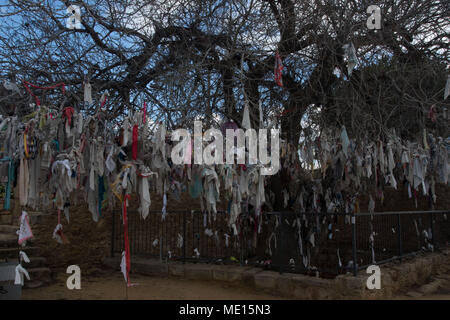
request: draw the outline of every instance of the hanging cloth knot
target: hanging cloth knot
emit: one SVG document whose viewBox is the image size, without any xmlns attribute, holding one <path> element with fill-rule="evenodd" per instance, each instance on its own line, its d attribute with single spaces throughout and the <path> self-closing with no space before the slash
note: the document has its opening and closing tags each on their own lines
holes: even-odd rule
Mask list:
<svg viewBox="0 0 450 320">
<path fill-rule="evenodd" d="M 85 148 L 86 144 L 86 137 L 84 133 L 83 133 L 81 137 L 80 146 L 79 153 L 82 154 Z"/>
<path fill-rule="evenodd" d="M 275 80 L 277 84 L 281 87 L 283 87 L 282 76 L 282 71 L 284 67 L 283 66 L 281 58 L 278 52 L 279 51 L 276 51 L 275 62 L 274 72 L 275 74 Z"/>
<path fill-rule="evenodd" d="M 67 242 L 67 240 L 64 235 L 62 229 L 62 225 L 60 219 L 60 209 L 58 209 L 58 223 L 53 233 L 53 238 L 57 240 L 58 243 L 62 244 L 66 242 Z"/>
<path fill-rule="evenodd" d="M 143 109 L 143 124 L 147 123 L 146 122 L 147 108 L 146 102 L 144 102 Z"/>
<path fill-rule="evenodd" d="M 129 275 L 129 274 L 131 267 L 130 254 L 130 250 L 128 234 L 128 229 L 127 208 L 127 201 L 132 197 L 128 194 L 125 194 L 123 198 L 123 214 L 124 236 L 124 250 L 121 267 L 122 267 L 122 272 L 124 272 L 124 276 L 127 282 L 127 287 L 131 286 Z"/>
<path fill-rule="evenodd" d="M 18 264 L 15 269 L 15 280 L 14 284 L 23 286 L 24 284 L 24 277 L 25 275 L 27 279 L 30 280 L 30 277 L 26 269 L 21 266 L 23 265 L 19 264 Z"/>
<path fill-rule="evenodd" d="M 63 109 L 62 118 L 67 118 L 68 124 L 70 127 L 71 125 L 72 117 L 74 113 L 74 108 L 72 107 L 67 107 Z"/>
<path fill-rule="evenodd" d="M 428 118 L 433 122 L 436 122 L 436 117 L 437 119 L 435 105 L 432 105 L 429 110 L 428 114 Z"/>
<path fill-rule="evenodd" d="M 27 131 L 26 129 L 23 135 L 23 140 L 24 152 L 25 158 L 29 158 L 29 155 L 27 142 L 28 138 L 27 140 Z"/>
<path fill-rule="evenodd" d="M 19 236 L 18 240 L 18 244 L 20 245 L 24 244 L 27 240 L 32 238 L 33 234 L 30 227 L 28 219 L 28 215 L 27 212 L 23 211 L 20 220 L 20 228 L 17 232 L 18 236 Z"/>
<path fill-rule="evenodd" d="M 137 124 L 133 126 L 132 141 L 132 158 L 133 160 L 137 160 L 138 148 L 138 126 Z"/>
<path fill-rule="evenodd" d="M 30 260 L 27 254 L 23 251 L 19 251 L 20 261 L 21 262 L 23 261 L 27 263 L 30 263 Z"/>
<path fill-rule="evenodd" d="M 102 94 L 101 99 L 101 108 L 103 108 L 107 101 L 108 95 L 109 97 L 109 93 L 107 90 L 106 92 Z"/>
</svg>

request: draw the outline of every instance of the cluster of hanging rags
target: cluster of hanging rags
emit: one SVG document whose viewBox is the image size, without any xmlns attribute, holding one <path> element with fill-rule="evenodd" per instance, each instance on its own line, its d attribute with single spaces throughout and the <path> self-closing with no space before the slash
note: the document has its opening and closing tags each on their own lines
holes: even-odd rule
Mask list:
<svg viewBox="0 0 450 320">
<path fill-rule="evenodd" d="M 16 116 L 0 118 L 0 136 L 2 143 L 1 173 L 7 182 L 5 208 L 10 207 L 11 182 L 17 181 L 21 206 L 41 209 L 57 207 L 58 219 L 53 236 L 58 242 L 65 243 L 61 222 L 61 213 L 70 221 L 70 206 L 76 203 L 75 192 L 83 191 L 84 197 L 94 221 L 98 221 L 106 207 L 113 208 L 118 200 L 126 213 L 130 193 L 139 194 L 139 212 L 144 220 L 148 215 L 151 203 L 150 190 L 155 190 L 163 197 L 162 219 L 165 219 L 168 193 L 177 199 L 186 189 L 193 198 L 198 198 L 205 216 L 204 228 L 207 228 L 206 217 L 215 219 L 217 211 L 216 204 L 221 198 L 220 191 L 224 192 L 229 214 L 228 223 L 232 234 L 238 235 L 240 231 L 239 217 L 243 213 L 250 213 L 256 236 L 261 230 L 263 205 L 268 211 L 275 206 L 275 195 L 267 185 L 271 179 L 261 174 L 262 165 L 258 164 L 178 165 L 173 164 L 170 157 L 173 145 L 164 123 L 159 123 L 154 131 L 150 132 L 145 108 L 129 113 L 122 121 L 119 129 L 109 121 L 103 106 L 108 95 L 104 95 L 98 112 L 92 116 L 87 116 L 71 107 L 56 109 L 37 104 L 34 112 L 20 119 Z M 280 155 L 283 170 L 288 172 L 290 178 L 286 188 L 282 191 L 284 208 L 295 208 L 301 212 L 343 212 L 350 213 L 359 211 L 358 198 L 362 193 L 370 194 L 369 212 L 375 209 L 373 197 L 383 198 L 384 187 L 389 185 L 396 189 L 399 183 L 407 184 L 409 197 L 416 200 L 419 192 L 429 196 L 431 201 L 436 202 L 435 186 L 436 182 L 448 184 L 450 171 L 445 141 L 424 131 L 420 141 L 412 142 L 402 140 L 393 132 L 384 140 L 370 141 L 366 138 L 350 139 L 344 126 L 341 130 L 322 134 L 320 138 L 313 141 L 307 139 L 300 148 L 282 141 Z M 319 180 L 312 173 L 308 181 L 300 180 L 300 176 L 304 177 L 305 168 L 299 166 L 299 155 L 311 173 L 320 166 L 321 176 Z M 249 128 L 248 110 L 244 110 L 244 128 Z M 310 232 L 307 236 L 308 242 L 314 245 L 314 233 Z M 226 122 L 223 127 L 238 128 L 234 122 Z M 192 157 L 192 142 L 186 157 Z M 307 222 L 298 221 L 298 229 Z M 208 229 L 205 234 L 214 235 L 212 231 Z"/>
<path fill-rule="evenodd" d="M 329 239 L 333 238 L 333 214 L 346 214 L 346 223 L 350 223 L 351 214 L 363 211 L 371 213 L 375 211 L 375 198 L 383 202 L 386 187 L 397 189 L 400 184 L 407 188 L 409 197 L 416 204 L 420 193 L 428 197 L 430 206 L 435 203 L 437 198 L 435 190 L 436 183 L 448 184 L 450 171 L 448 142 L 423 130 L 420 141 L 403 141 L 393 130 L 385 140 L 371 141 L 366 138 L 350 139 L 344 125 L 338 131 L 328 130 L 315 140 L 307 139 L 302 143 L 299 150 L 291 145 L 282 143 L 280 153 L 282 164 L 282 174 L 284 173 L 287 182 L 282 192 L 282 207 L 305 213 L 309 213 L 294 221 L 292 227 L 297 228 L 299 247 L 305 267 L 309 267 L 310 249 L 316 246 L 315 241 L 323 223 Z M 372 250 L 372 260 L 376 262 L 373 247 L 375 234 L 371 219 L 369 223 L 371 232 L 368 241 Z M 364 194 L 369 196 L 368 208 L 360 209 L 359 200 Z M 276 232 L 273 231 L 268 242 L 269 251 L 276 243 Z M 267 204 L 274 203 L 275 195 L 268 189 Z M 332 214 L 318 222 L 319 216 L 313 213 L 326 212 Z M 300 168 L 296 163 L 296 155 L 299 154 L 304 168 Z M 431 236 L 428 231 L 424 231 L 426 238 Z M 284 222 L 276 220 L 275 227 Z M 305 176 L 305 170 L 311 174 Z M 337 254 L 340 262 L 339 250 Z"/>
<path fill-rule="evenodd" d="M 220 197 L 220 185 L 223 180 L 225 194 L 229 200 L 230 226 L 237 235 L 236 222 L 241 211 L 241 201 L 246 200 L 259 211 L 264 203 L 264 176 L 260 175 L 260 165 L 173 165 L 170 159 L 172 144 L 164 123 L 159 123 L 155 132 L 150 132 L 145 109 L 130 114 L 124 118 L 119 131 L 108 121 L 104 110 L 100 109 L 95 116 L 85 116 L 71 107 L 59 110 L 40 105 L 33 105 L 36 111 L 21 119 L 16 116 L 4 117 L 0 118 L 0 136 L 2 140 L 2 174 L 7 184 L 5 207 L 9 210 L 12 181 L 17 181 L 20 204 L 21 208 L 45 209 L 58 208 L 58 221 L 54 236 L 59 242 L 64 242 L 60 217 L 63 212 L 66 220 L 70 222 L 70 206 L 76 204 L 77 197 L 73 196 L 75 192 L 83 191 L 84 197 L 94 221 L 98 221 L 105 207 L 114 207 L 116 201 L 124 202 L 129 194 L 138 193 L 140 201 L 139 211 L 144 219 L 148 216 L 151 203 L 150 194 L 151 187 L 163 197 L 162 219 L 166 216 L 167 195 L 169 192 L 176 198 L 187 189 L 192 197 L 200 199 L 202 210 L 209 213 L 209 219 L 217 213 L 216 205 Z"/>
<path fill-rule="evenodd" d="M 450 171 L 447 143 L 440 137 L 435 137 L 424 129 L 422 141 L 418 142 L 403 141 L 393 131 L 386 140 L 370 141 L 366 138 L 358 139 L 349 139 L 346 129 L 344 125 L 339 132 L 324 134 L 314 141 L 306 140 L 302 145 L 299 152 L 307 167 L 313 169 L 318 162 L 321 172 L 321 179 L 315 181 L 314 185 L 311 189 L 314 198 L 309 209 L 305 205 L 303 187 L 296 200 L 302 212 L 318 209 L 322 202 L 320 198 L 324 199 L 325 208 L 319 208 L 322 212 L 326 211 L 330 213 L 339 212 L 353 213 L 357 204 L 358 196 L 364 193 L 383 199 L 385 186 L 390 186 L 396 189 L 400 183 L 407 186 L 409 198 L 414 198 L 417 208 L 417 198 L 420 191 L 434 203 L 436 202 L 435 183 L 448 184 Z M 374 211 L 374 201 L 369 206 L 369 213 Z M 286 193 L 286 202 L 294 195 Z"/>
<path fill-rule="evenodd" d="M 54 206 L 70 220 L 71 195 L 76 191 L 83 190 L 93 220 L 97 222 L 107 204 L 113 207 L 115 200 L 124 201 L 124 194 L 138 193 L 140 201 L 139 211 L 143 218 L 147 217 L 151 203 L 150 190 L 151 185 L 163 198 L 162 217 L 166 215 L 167 196 L 169 192 L 177 197 L 186 189 L 194 199 L 199 197 L 202 209 L 215 217 L 222 182 L 230 215 L 229 224 L 236 235 L 238 231 L 236 221 L 243 210 L 247 210 L 249 204 L 255 211 L 255 217 L 259 216 L 262 206 L 266 203 L 265 176 L 260 174 L 261 166 L 244 164 L 196 165 L 173 165 L 170 158 L 172 145 L 164 123 L 160 123 L 154 133 L 150 132 L 146 120 L 145 109 L 130 114 L 124 119 L 119 133 L 110 126 L 102 109 L 94 116 L 85 117 L 70 106 L 60 111 L 39 105 L 38 110 L 21 120 L 14 116 L 1 119 L 0 132 L 2 142 L 2 176 L 8 181 L 5 206 L 9 206 L 10 182 L 17 179 L 21 207 L 49 208 Z M 373 195 L 382 198 L 384 185 L 390 185 L 396 189 L 399 183 L 406 183 L 410 197 L 417 199 L 418 192 L 428 195 L 432 201 L 436 201 L 435 182 L 447 184 L 449 176 L 448 152 L 443 139 L 424 132 L 422 142 L 403 141 L 393 132 L 386 141 L 369 141 L 365 139 L 349 139 L 346 130 L 343 126 L 340 132 L 325 134 L 315 141 L 306 140 L 298 151 L 294 146 L 281 142 L 282 166 L 293 176 L 299 175 L 298 154 L 309 169 L 320 164 L 322 175 L 321 180 L 315 180 L 311 177 L 312 187 L 307 190 L 299 184 L 283 190 L 285 207 L 294 202 L 302 212 L 325 210 L 329 212 L 353 212 L 359 194 L 375 191 Z M 267 204 L 270 208 L 273 203 L 273 194 L 268 190 Z M 326 208 L 320 208 L 321 197 L 325 198 Z M 307 194 L 312 195 L 314 201 L 307 201 Z"/>
<path fill-rule="evenodd" d="M 163 197 L 162 220 L 166 217 L 167 196 L 169 192 L 176 198 L 187 189 L 192 197 L 200 199 L 202 209 L 215 219 L 217 211 L 216 205 L 220 197 L 220 183 L 224 181 L 226 195 L 230 200 L 229 210 L 230 214 L 229 224 L 236 236 L 238 232 L 237 220 L 242 210 L 241 202 L 245 200 L 253 205 L 259 213 L 264 201 L 264 176 L 260 175 L 260 165 L 219 165 L 215 166 L 199 165 L 174 165 L 170 159 L 172 144 L 164 123 L 159 123 L 155 132 L 150 132 L 145 109 L 130 113 L 123 120 L 119 130 L 108 120 L 105 111 L 102 107 L 94 116 L 87 116 L 71 107 L 57 109 L 38 104 L 31 104 L 34 112 L 20 119 L 16 116 L 2 117 L 0 121 L 0 136 L 2 143 L 2 170 L 7 186 L 5 208 L 9 209 L 12 182 L 17 181 L 20 206 L 36 209 L 51 209 L 56 207 L 58 214 L 58 220 L 52 237 L 61 244 L 66 242 L 61 221 L 62 212 L 69 223 L 71 205 L 77 204 L 77 195 L 81 191 L 94 221 L 98 221 L 106 207 L 113 208 L 118 200 L 123 207 L 123 219 L 126 224 L 126 210 L 131 193 L 138 193 L 140 202 L 138 210 L 144 220 L 148 216 L 151 203 L 150 190 L 155 190 Z M 125 270 L 129 270 L 129 249 L 124 250 L 126 265 Z M 103 96 L 102 101 L 106 100 L 107 96 Z"/>
</svg>

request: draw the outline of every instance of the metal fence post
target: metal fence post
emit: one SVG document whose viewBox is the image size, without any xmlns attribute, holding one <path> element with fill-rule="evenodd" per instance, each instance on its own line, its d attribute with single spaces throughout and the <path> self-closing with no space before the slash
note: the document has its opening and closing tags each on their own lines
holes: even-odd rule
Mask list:
<svg viewBox="0 0 450 320">
<path fill-rule="evenodd" d="M 431 210 L 430 215 L 430 221 L 431 237 L 431 245 L 432 243 L 434 250 L 435 248 L 435 237 L 434 228 L 433 217 L 433 213 Z"/>
<path fill-rule="evenodd" d="M 280 236 L 279 238 L 280 240 L 277 249 L 278 250 L 282 253 L 282 249 L 285 245 L 285 234 L 283 226 L 284 220 L 284 212 L 280 212 L 280 216 L 279 229 L 280 233 L 279 231 Z M 279 273 L 282 274 L 284 270 L 284 262 L 286 258 L 286 261 L 288 257 L 286 256 L 287 257 L 283 257 L 281 264 L 279 267 Z"/>
<path fill-rule="evenodd" d="M 356 249 L 357 251 L 356 240 L 356 217 L 354 213 L 353 212 L 351 220 L 352 226 L 352 245 L 353 265 L 353 273 L 356 278 L 357 274 L 357 270 L 358 272 L 357 263 L 357 254 Z"/>
<path fill-rule="evenodd" d="M 403 250 L 402 243 L 402 233 L 401 220 L 401 216 L 399 213 L 397 216 L 398 229 L 398 249 L 399 259 L 401 263 L 402 261 Z"/>
<path fill-rule="evenodd" d="M 186 256 L 186 211 L 183 211 L 183 264 L 185 264 Z"/>
<path fill-rule="evenodd" d="M 243 253 L 244 247 L 244 243 L 243 245 L 245 239 L 244 234 L 244 222 L 242 222 L 241 225 L 239 235 L 238 237 L 239 241 L 239 260 L 240 266 L 243 266 L 243 258 L 244 254 Z"/>
<path fill-rule="evenodd" d="M 160 244 L 159 242 L 160 246 L 160 263 L 162 263 L 162 236 L 160 236 Z"/>
<path fill-rule="evenodd" d="M 111 257 L 114 257 L 114 249 L 115 242 L 115 213 L 113 209 L 112 212 L 112 223 L 111 240 Z"/>
</svg>

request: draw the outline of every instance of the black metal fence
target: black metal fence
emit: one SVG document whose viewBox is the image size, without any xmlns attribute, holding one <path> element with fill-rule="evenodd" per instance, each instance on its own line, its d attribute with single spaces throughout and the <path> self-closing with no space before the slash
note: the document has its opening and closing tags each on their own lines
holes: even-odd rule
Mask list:
<svg viewBox="0 0 450 320">
<path fill-rule="evenodd" d="M 228 224 L 229 215 L 225 212 L 218 212 L 215 216 L 196 211 L 169 211 L 163 221 L 161 212 L 150 212 L 145 221 L 137 211 L 128 211 L 128 226 L 131 254 L 172 260 L 214 262 L 255 265 L 283 272 L 314 274 L 318 271 L 322 277 L 333 277 L 339 274 L 350 272 L 356 274 L 358 270 L 373 264 L 380 264 L 395 260 L 424 251 L 434 251 L 450 242 L 450 211 L 391 212 L 347 214 L 278 212 L 264 213 L 260 231 L 250 215 L 241 215 L 239 219 L 239 234 L 235 236 Z M 113 223 L 111 255 L 121 252 L 124 246 L 123 237 L 123 225 L 120 210 L 113 213 Z"/>
<path fill-rule="evenodd" d="M 198 261 L 211 262 L 234 257 L 230 262 L 242 260 L 238 238 L 232 236 L 227 225 L 227 214 L 219 211 L 215 216 L 196 211 L 168 211 L 163 221 L 161 211 L 151 211 L 145 220 L 137 211 L 127 211 L 128 231 L 131 254 L 175 260 L 186 261 Z M 124 247 L 123 226 L 121 211 L 113 211 L 113 222 L 111 256 L 122 251 Z M 204 232 L 209 229 L 211 233 Z"/>
<path fill-rule="evenodd" d="M 302 214 L 290 212 L 270 213 L 278 219 L 277 236 L 278 247 L 274 253 L 272 267 L 280 272 L 313 273 L 318 272 L 323 276 L 333 276 L 344 273 L 351 272 L 356 275 L 357 271 L 373 264 L 378 265 L 395 260 L 401 261 L 402 258 L 422 252 L 429 252 L 437 250 L 441 246 L 449 245 L 450 237 L 450 211 L 416 211 L 414 212 L 390 212 L 347 214 L 330 214 L 326 213 L 310 214 Z M 300 230 L 298 221 L 295 225 L 294 220 L 300 221 Z"/>
</svg>

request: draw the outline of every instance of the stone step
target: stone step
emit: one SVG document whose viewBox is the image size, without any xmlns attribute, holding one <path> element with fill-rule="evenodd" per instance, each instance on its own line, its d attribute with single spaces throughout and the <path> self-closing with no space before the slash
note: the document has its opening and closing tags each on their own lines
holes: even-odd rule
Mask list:
<svg viewBox="0 0 450 320">
<path fill-rule="evenodd" d="M 25 252 L 28 256 L 29 257 L 38 255 L 39 249 L 38 247 L 33 247 L 29 246 L 31 247 L 20 248 L 16 247 L 12 248 L 0 248 L 0 260 L 11 259 L 17 259 L 18 257 L 18 253 L 20 250 Z"/>
<path fill-rule="evenodd" d="M 16 231 L 19 230 L 19 226 L 9 225 L 0 225 L 0 233 L 7 234 L 11 234 L 16 235 Z"/>
<path fill-rule="evenodd" d="M 429 282 L 419 287 L 414 290 L 407 292 L 406 295 L 415 298 L 420 298 L 427 295 L 431 295 L 436 293 L 439 289 L 447 289 L 448 287 L 449 281 L 443 277 L 441 276 L 436 276 L 438 277 L 434 278 Z"/>
<path fill-rule="evenodd" d="M 29 257 L 30 261 L 29 263 L 23 262 L 22 261 L 23 268 L 24 266 L 27 270 L 30 268 L 35 268 L 46 267 L 46 258 L 42 257 L 32 256 L 34 257 Z M 18 264 L 18 259 L 16 258 L 12 259 L 8 259 L 8 261 L 13 263 Z"/>
<path fill-rule="evenodd" d="M 51 281 L 51 270 L 47 267 L 38 267 L 34 268 L 26 268 L 30 276 L 30 279 L 35 280 L 48 281 L 46 280 Z"/>
<path fill-rule="evenodd" d="M 446 291 L 446 292 L 450 292 L 450 275 L 448 274 L 439 274 L 434 278 L 442 280 L 441 284 L 440 289 Z"/>
<path fill-rule="evenodd" d="M 6 234 L 0 233 L 0 248 L 14 247 L 18 245 L 18 236 L 16 235 Z"/>
<path fill-rule="evenodd" d="M 444 285 L 445 281 L 444 279 L 432 279 L 434 280 L 420 287 L 417 291 L 418 291 L 424 295 L 428 295 L 434 293 Z"/>
<path fill-rule="evenodd" d="M 41 223 L 45 217 L 52 215 L 52 213 L 43 212 L 35 211 L 27 211 L 30 225 Z M 9 211 L 0 211 L 0 225 L 10 225 L 15 222 L 14 221 L 12 213 Z M 18 220 L 18 218 L 15 219 Z M 17 220 L 16 223 L 17 225 Z"/>
<path fill-rule="evenodd" d="M 37 212 L 27 212 L 29 217 L 29 221 L 30 225 L 39 224 L 47 217 L 53 214 L 49 213 Z"/>
<path fill-rule="evenodd" d="M 12 222 L 12 215 L 9 214 L 7 215 L 0 214 L 0 224 L 4 225 L 5 224 L 11 224 Z"/>
<path fill-rule="evenodd" d="M 0 232 L 0 248 L 13 248 L 18 246 L 18 237 L 17 235 L 5 234 L 1 234 Z M 32 246 L 33 244 L 33 239 L 29 239 L 28 241 L 27 239 L 27 246 Z"/>
<path fill-rule="evenodd" d="M 436 276 L 436 278 L 441 279 L 447 280 L 450 281 L 450 275 L 448 274 L 440 274 Z"/>
</svg>

